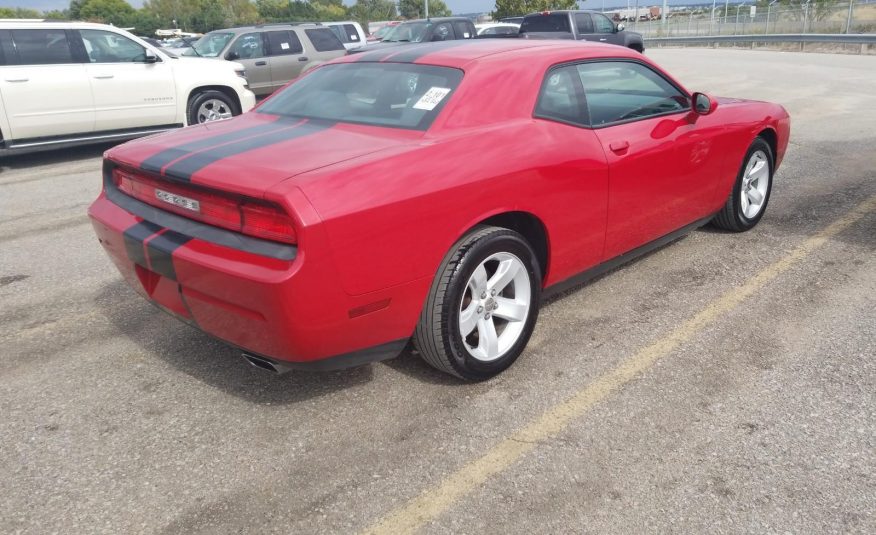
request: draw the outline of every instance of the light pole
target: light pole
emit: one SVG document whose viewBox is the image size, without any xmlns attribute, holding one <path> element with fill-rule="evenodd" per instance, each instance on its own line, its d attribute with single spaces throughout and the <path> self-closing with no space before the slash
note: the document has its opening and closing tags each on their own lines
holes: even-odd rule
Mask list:
<svg viewBox="0 0 876 535">
<path fill-rule="evenodd" d="M 768 5 L 768 9 L 766 21 L 766 25 L 765 29 L 764 34 L 768 34 L 769 30 L 770 14 L 772 5 L 773 5 L 779 1 L 780 0 L 772 0 Z"/>
<path fill-rule="evenodd" d="M 743 0 L 743 2 L 737 5 L 736 19 L 734 27 L 734 35 L 737 35 L 738 31 L 739 14 L 740 8 L 744 6 L 745 2 Z"/>
<path fill-rule="evenodd" d="M 715 11 L 716 7 L 716 0 L 713 0 L 712 8 L 710 18 L 710 25 L 709 30 L 710 34 L 713 34 L 714 16 Z"/>
<path fill-rule="evenodd" d="M 851 33 L 851 25 L 853 10 L 854 0 L 849 0 L 849 7 L 847 19 L 846 33 L 848 34 Z"/>
<path fill-rule="evenodd" d="M 425 18 L 428 19 L 429 19 L 429 0 L 425 0 Z"/>
<path fill-rule="evenodd" d="M 726 24 L 729 14 L 729 0 L 725 0 L 725 12 L 724 17 L 723 24 Z"/>
</svg>

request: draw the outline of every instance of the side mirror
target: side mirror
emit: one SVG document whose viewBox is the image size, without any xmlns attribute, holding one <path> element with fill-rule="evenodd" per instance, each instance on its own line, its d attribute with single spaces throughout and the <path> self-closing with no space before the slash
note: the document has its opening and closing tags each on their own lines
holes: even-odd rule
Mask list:
<svg viewBox="0 0 876 535">
<path fill-rule="evenodd" d="M 238 60 L 240 57 L 238 53 L 234 51 L 230 52 L 225 56 L 227 60 L 231 61 Z"/>
<path fill-rule="evenodd" d="M 618 23 L 615 28 L 615 31 L 616 33 L 624 30 L 625 29 L 625 25 L 622 23 Z"/>
<path fill-rule="evenodd" d="M 691 98 L 693 105 L 693 111 L 699 115 L 709 115 L 717 109 L 718 103 L 716 99 L 704 93 L 699 92 L 695 92 Z"/>
<path fill-rule="evenodd" d="M 144 59 L 145 63 L 150 63 L 148 64 L 156 63 L 160 60 L 159 59 L 155 52 L 149 49 L 145 49 L 145 57 Z"/>
</svg>

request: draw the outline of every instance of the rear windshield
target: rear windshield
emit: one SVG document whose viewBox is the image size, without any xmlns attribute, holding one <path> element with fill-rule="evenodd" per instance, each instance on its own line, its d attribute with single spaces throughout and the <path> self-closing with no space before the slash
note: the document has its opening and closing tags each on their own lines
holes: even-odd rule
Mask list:
<svg viewBox="0 0 876 535">
<path fill-rule="evenodd" d="M 520 34 L 530 32 L 534 33 L 543 32 L 564 32 L 571 33 L 570 18 L 568 14 L 564 14 L 530 15 L 524 17 L 520 30 Z"/>
<path fill-rule="evenodd" d="M 340 50 L 345 50 L 344 46 L 332 30 L 328 28 L 322 28 L 318 29 L 307 29 L 305 32 L 316 50 L 320 52 Z"/>
<path fill-rule="evenodd" d="M 258 109 L 260 113 L 410 129 L 427 130 L 459 84 L 463 76 L 462 71 L 453 68 L 401 63 L 346 63 L 325 66 L 314 70 L 267 101 Z"/>
</svg>

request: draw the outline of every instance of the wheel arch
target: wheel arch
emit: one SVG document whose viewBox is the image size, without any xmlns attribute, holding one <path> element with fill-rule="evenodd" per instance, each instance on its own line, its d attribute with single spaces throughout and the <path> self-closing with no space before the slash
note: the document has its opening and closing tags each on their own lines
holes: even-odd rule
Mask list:
<svg viewBox="0 0 876 535">
<path fill-rule="evenodd" d="M 536 254 L 536 258 L 541 269 L 542 281 L 546 280 L 549 264 L 549 255 L 550 249 L 547 229 L 542 220 L 532 213 L 523 211 L 509 211 L 492 215 L 478 222 L 462 234 L 465 235 L 472 231 L 476 226 L 485 225 L 500 227 L 515 231 L 522 235 L 532 247 Z"/>
<path fill-rule="evenodd" d="M 238 110 L 242 110 L 242 104 L 236 91 L 232 87 L 221 85 L 203 85 L 192 88 L 188 93 L 185 104 L 186 116 L 186 122 L 188 122 L 188 111 L 194 97 L 199 93 L 211 90 L 219 91 L 229 97 L 236 106 Z"/>
<path fill-rule="evenodd" d="M 772 153 L 773 165 L 775 168 L 775 161 L 778 156 L 778 136 L 775 130 L 771 127 L 768 127 L 761 130 L 756 136 L 762 138 L 766 141 L 770 148 Z"/>
</svg>

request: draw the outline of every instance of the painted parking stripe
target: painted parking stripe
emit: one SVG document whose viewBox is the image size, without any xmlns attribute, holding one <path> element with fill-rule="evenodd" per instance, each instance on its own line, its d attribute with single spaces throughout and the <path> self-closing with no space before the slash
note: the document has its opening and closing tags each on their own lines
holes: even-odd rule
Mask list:
<svg viewBox="0 0 876 535">
<path fill-rule="evenodd" d="M 162 229 L 162 227 L 153 223 L 146 221 L 142 221 L 130 227 L 123 232 L 123 237 L 125 248 L 129 258 L 132 262 L 148 269 L 150 267 L 147 258 L 144 248 L 144 241 Z"/>
<path fill-rule="evenodd" d="M 336 124 L 335 122 L 317 121 L 307 121 L 290 127 L 287 122 L 287 127 L 270 133 L 215 147 L 196 153 L 175 162 L 164 169 L 164 175 L 187 181 L 196 173 L 205 167 L 221 160 L 262 148 L 318 133 L 327 130 Z"/>
<path fill-rule="evenodd" d="M 203 138 L 163 150 L 143 161 L 139 166 L 142 170 L 159 173 L 161 169 L 172 162 L 193 152 L 203 150 L 218 145 L 257 135 L 272 132 L 287 126 L 280 122 L 273 121 L 271 122 Z"/>
<path fill-rule="evenodd" d="M 366 530 L 369 534 L 391 534 L 412 533 L 449 509 L 455 502 L 484 485 L 490 478 L 506 470 L 539 445 L 563 432 L 572 422 L 634 380 L 681 345 L 734 309 L 764 286 L 807 257 L 834 236 L 876 210 L 876 194 L 848 212 L 826 228 L 806 240 L 786 255 L 749 278 L 744 284 L 727 291 L 669 333 L 623 361 L 617 366 L 566 400 L 550 408 L 540 417 L 489 449 L 484 455 L 468 463 L 449 475 L 438 485 L 425 491 Z"/>
</svg>

